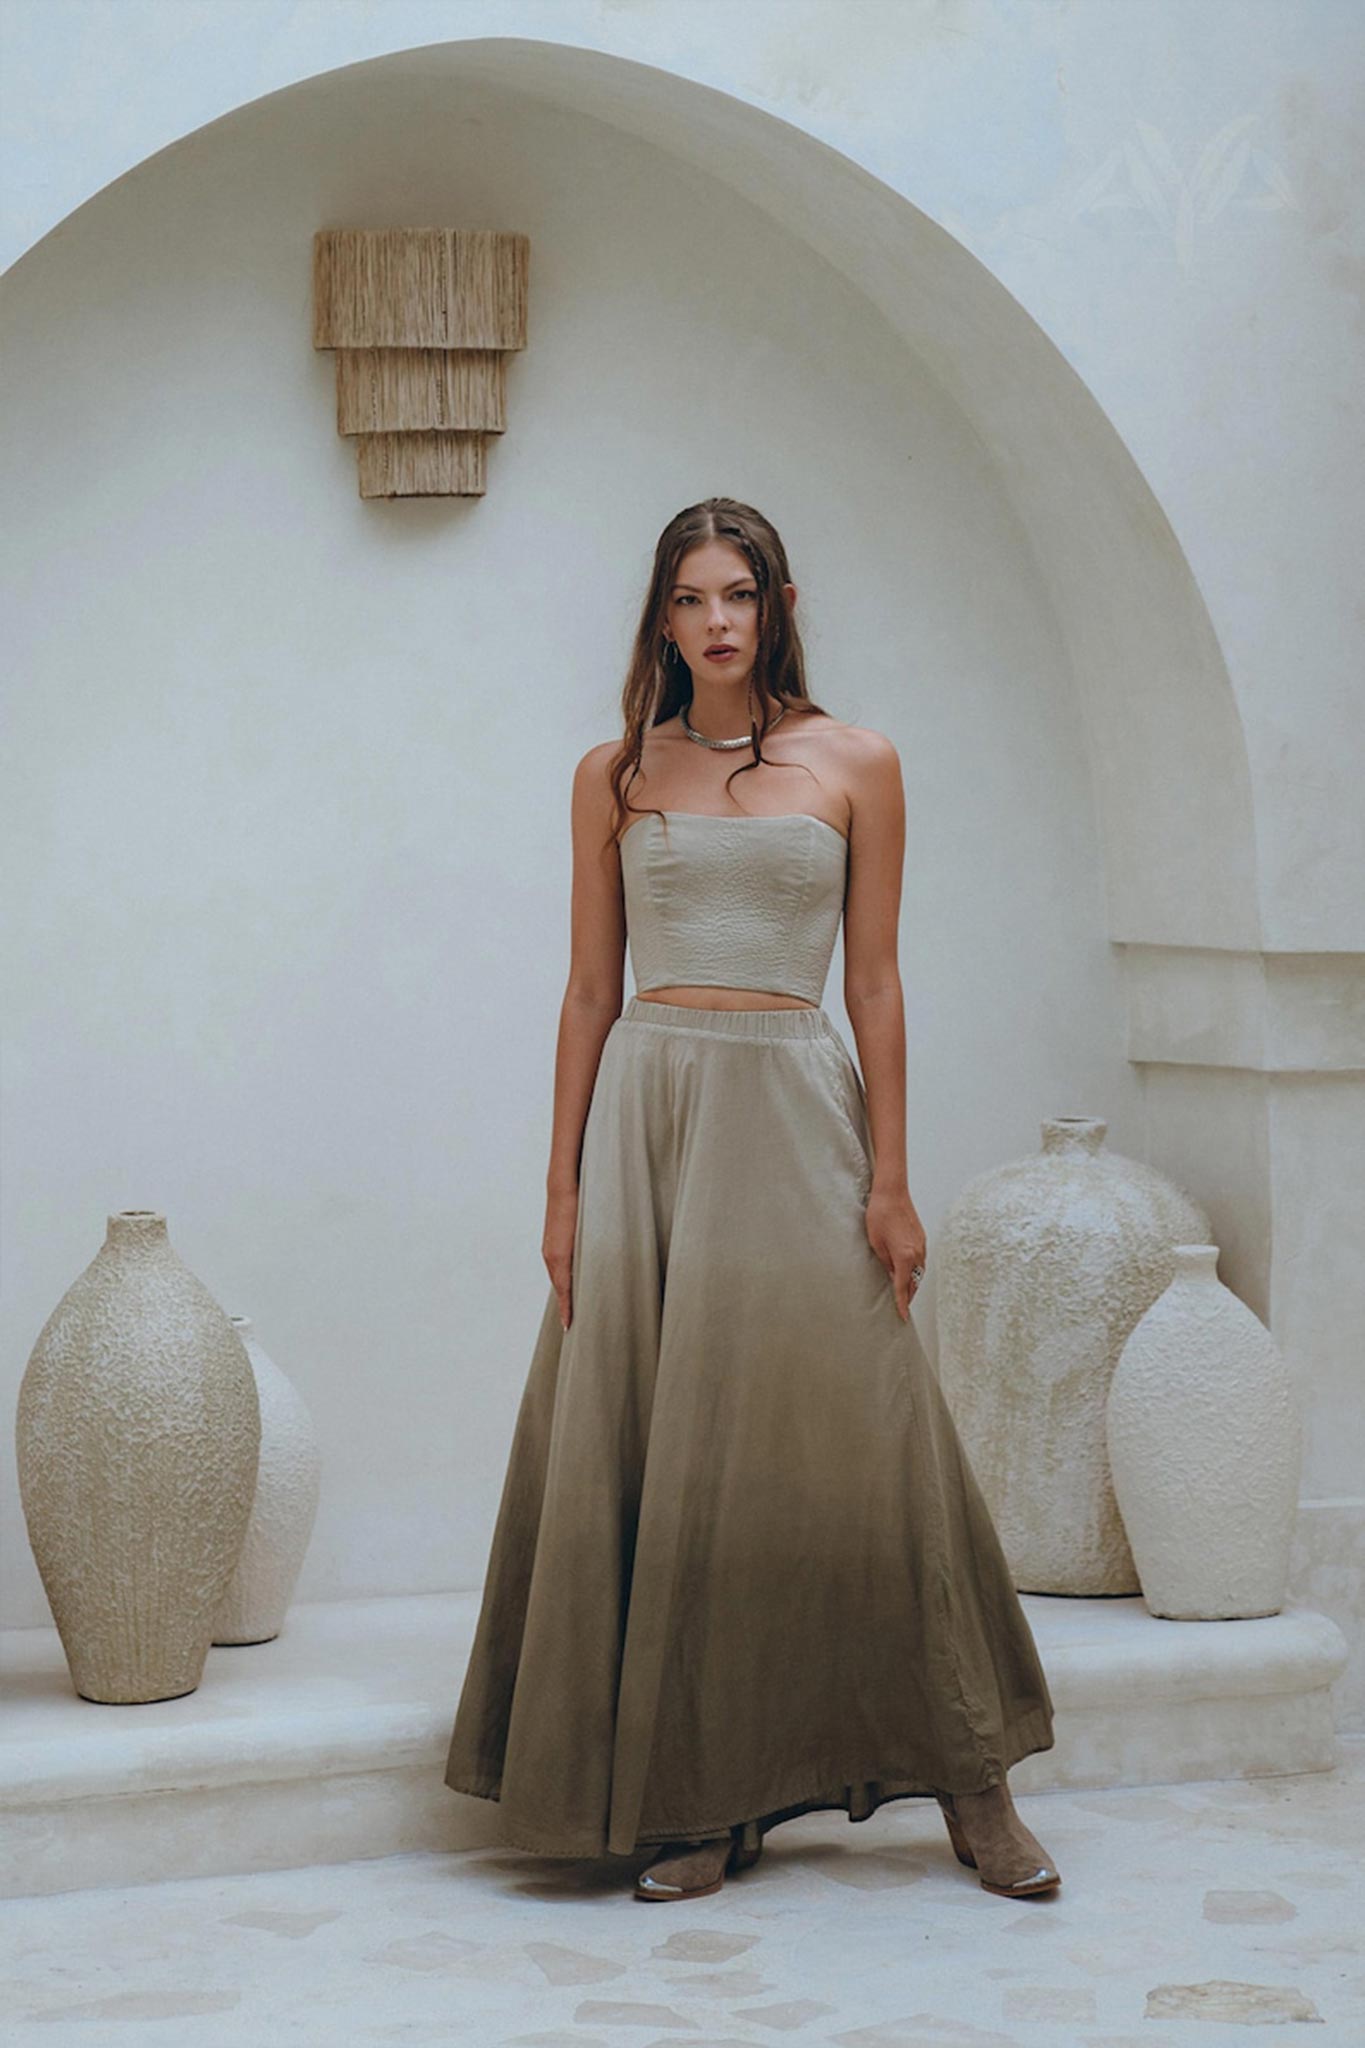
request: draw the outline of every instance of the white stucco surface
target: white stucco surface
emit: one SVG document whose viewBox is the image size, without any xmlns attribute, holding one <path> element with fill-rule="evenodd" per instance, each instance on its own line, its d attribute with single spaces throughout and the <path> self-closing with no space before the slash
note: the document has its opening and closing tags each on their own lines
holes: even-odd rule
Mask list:
<svg viewBox="0 0 1365 2048">
<path fill-rule="evenodd" d="M 943 226 L 1018 298 L 1094 393 L 1158 498 L 1209 606 L 1245 725 L 1253 779 L 1265 938 L 1276 945 L 1365 950 L 1365 807 L 1354 800 L 1365 770 L 1355 533 L 1361 524 L 1362 393 L 1359 366 L 1365 250 L 1357 192 L 1365 14 L 1349 0 L 1145 0 L 1143 5 L 1078 8 L 1063 0 L 866 0 L 860 5 L 627 0 L 337 0 L 314 6 L 291 0 L 123 0 L 116 9 L 77 0 L 9 0 L 3 12 L 8 83 L 0 116 L 0 175 L 5 195 L 0 260 L 11 261 L 98 189 L 160 148 L 255 97 L 322 72 L 394 51 L 491 38 L 602 52 L 697 82 L 829 143 Z M 619 116 L 629 123 L 631 86 L 620 80 Z"/>
<path fill-rule="evenodd" d="M 912 812 L 902 956 L 911 1016 L 911 1181 L 928 1225 L 969 1173 L 1030 1148 L 1042 1114 L 1104 1113 L 1116 1144 L 1173 1172 L 1208 1204 L 1230 1282 L 1273 1326 L 1305 1394 L 1310 1545 L 1300 1562 L 1358 1614 L 1365 1421 L 1354 1398 L 1365 1312 L 1357 1138 L 1365 1122 L 1365 705 L 1362 701 L 1359 112 L 1365 19 L 1347 0 L 1221 4 L 718 4 L 123 0 L 119 7 L 7 0 L 0 154 L 12 670 L 7 717 L 7 855 L 25 883 L 10 921 L 7 1379 L 116 1206 L 156 1202 L 193 1267 L 330 1415 L 323 1499 L 304 1597 L 469 1584 L 478 1574 L 505 1436 L 545 1283 L 536 1251 L 555 1003 L 564 970 L 567 762 L 613 728 L 620 661 L 657 527 L 691 497 L 732 489 L 777 517 L 799 566 L 817 699 L 897 738 Z M 490 451 L 486 499 L 364 508 L 331 416 L 331 360 L 308 349 L 308 247 L 315 227 L 437 221 L 518 227 L 532 235 L 530 346 L 509 365 L 509 431 Z M 7 1497 L 1 1611 L 18 1623 L 46 1612 Z M 449 1428 L 459 1418 L 461 1495 L 450 1499 Z"/>
</svg>

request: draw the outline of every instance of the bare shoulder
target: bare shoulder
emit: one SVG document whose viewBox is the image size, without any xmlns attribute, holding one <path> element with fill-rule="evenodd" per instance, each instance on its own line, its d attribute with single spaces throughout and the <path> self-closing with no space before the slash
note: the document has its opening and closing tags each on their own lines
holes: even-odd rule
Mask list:
<svg viewBox="0 0 1365 2048">
<path fill-rule="evenodd" d="M 573 782 L 573 798 L 575 806 L 584 805 L 591 809 L 598 809 L 610 803 L 610 792 L 609 770 L 620 745 L 619 741 L 606 741 L 589 748 L 580 758 L 575 768 Z"/>
<path fill-rule="evenodd" d="M 841 724 L 836 728 L 835 737 L 843 752 L 844 759 L 850 768 L 871 776 L 894 774 L 899 775 L 900 765 L 898 752 L 893 742 L 885 735 L 871 728 L 849 724 Z"/>
<path fill-rule="evenodd" d="M 869 727 L 844 725 L 838 731 L 841 774 L 849 806 L 849 831 L 854 844 L 877 842 L 897 846 L 904 831 L 904 793 L 901 764 L 897 748 L 887 736 Z"/>
<path fill-rule="evenodd" d="M 897 749 L 887 736 L 871 728 L 832 720 L 820 720 L 820 739 L 828 749 L 830 760 L 837 765 L 841 781 L 851 800 L 855 800 L 861 791 L 872 795 L 900 787 L 901 765 Z"/>
<path fill-rule="evenodd" d="M 605 741 L 590 747 L 579 759 L 574 770 L 571 803 L 575 826 L 598 841 L 609 833 L 613 809 L 613 795 L 609 774 L 611 764 L 619 749 L 620 741 Z"/>
<path fill-rule="evenodd" d="M 590 747 L 581 757 L 575 768 L 575 781 L 584 783 L 605 782 L 611 762 L 620 746 L 620 740 L 608 740 Z"/>
</svg>

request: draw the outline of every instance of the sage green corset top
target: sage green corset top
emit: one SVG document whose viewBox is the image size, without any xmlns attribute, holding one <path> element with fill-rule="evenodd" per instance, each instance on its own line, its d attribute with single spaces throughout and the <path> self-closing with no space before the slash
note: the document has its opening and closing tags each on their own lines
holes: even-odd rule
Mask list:
<svg viewBox="0 0 1365 2048">
<path fill-rule="evenodd" d="M 668 986 L 716 986 L 789 995 L 820 1004 L 844 904 L 848 847 L 843 835 L 825 822 L 805 813 L 733 816 L 669 812 L 646 814 L 622 835 L 620 851 L 628 941 L 637 994 Z"/>
</svg>

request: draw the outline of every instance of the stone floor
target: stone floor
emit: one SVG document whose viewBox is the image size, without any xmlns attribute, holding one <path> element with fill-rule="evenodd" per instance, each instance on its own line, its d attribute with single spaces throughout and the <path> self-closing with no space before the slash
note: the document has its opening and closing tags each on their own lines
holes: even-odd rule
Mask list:
<svg viewBox="0 0 1365 2048">
<path fill-rule="evenodd" d="M 499 1849 L 405 1854 L 343 1864 L 9 1900 L 0 1906 L 0 2002 L 7 2044 L 174 2044 L 174 2048 L 289 2048 L 289 2044 L 471 2044 L 471 2048 L 727 2048 L 785 2042 L 855 2048 L 1063 2048 L 1170 2048 L 1266 2040 L 1255 2026 L 1311 2022 L 1322 2048 L 1365 2044 L 1365 1738 L 1347 1738 L 1336 1771 L 1266 1779 L 1040 1794 L 1017 1802 L 1064 1875 L 1058 1895 L 1015 1903 L 987 1894 L 952 1856 L 936 1807 L 918 1800 L 889 1805 L 855 1829 L 843 1815 L 808 1815 L 772 1832 L 761 1862 L 707 1898 L 674 1904 L 635 1901 L 629 1885 L 648 1855 L 603 1864 L 558 1862 Z"/>
</svg>

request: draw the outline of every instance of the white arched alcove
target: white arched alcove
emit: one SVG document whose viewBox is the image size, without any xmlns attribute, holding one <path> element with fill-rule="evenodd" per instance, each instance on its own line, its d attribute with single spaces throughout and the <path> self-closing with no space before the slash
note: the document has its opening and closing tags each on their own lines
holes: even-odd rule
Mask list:
<svg viewBox="0 0 1365 2048">
<path fill-rule="evenodd" d="M 1035 1146 L 1041 1117 L 1073 1110 L 1107 1115 L 1114 1145 L 1177 1171 L 1208 1201 L 1250 1298 L 1263 1286 L 1269 1238 L 1263 1100 L 1253 1078 L 1182 1068 L 1184 1155 L 1131 1060 L 1129 950 L 1165 972 L 1258 946 L 1254 850 L 1240 722 L 1199 594 L 1160 510 L 1106 419 L 1048 339 L 970 255 L 899 196 L 807 135 L 667 73 L 563 46 L 447 44 L 332 72 L 238 110 L 143 163 L 46 236 L 5 282 L 6 359 L 19 422 L 8 451 L 24 683 L 12 724 L 25 769 L 5 827 L 28 888 L 11 928 L 21 1114 L 11 1120 L 11 1172 L 27 1189 L 13 1368 L 118 1206 L 164 1207 L 176 1246 L 231 1313 L 248 1313 L 318 1416 L 327 1478 L 302 1597 L 424 1590 L 478 1578 L 513 1410 L 547 1288 L 538 1252 L 557 1002 L 567 961 L 568 777 L 579 752 L 615 731 L 620 669 L 657 530 L 682 505 L 719 490 L 762 504 L 790 546 L 817 701 L 896 739 L 911 813 L 901 954 L 910 1027 L 911 1183 L 929 1228 L 969 1173 Z M 361 503 L 351 447 L 335 435 L 331 358 L 309 346 L 310 239 L 317 226 L 439 224 L 511 227 L 531 236 L 530 346 L 508 366 L 509 423 L 480 501 Z M 25 1546 L 7 1543 L 9 1619 L 45 1618 Z"/>
</svg>

